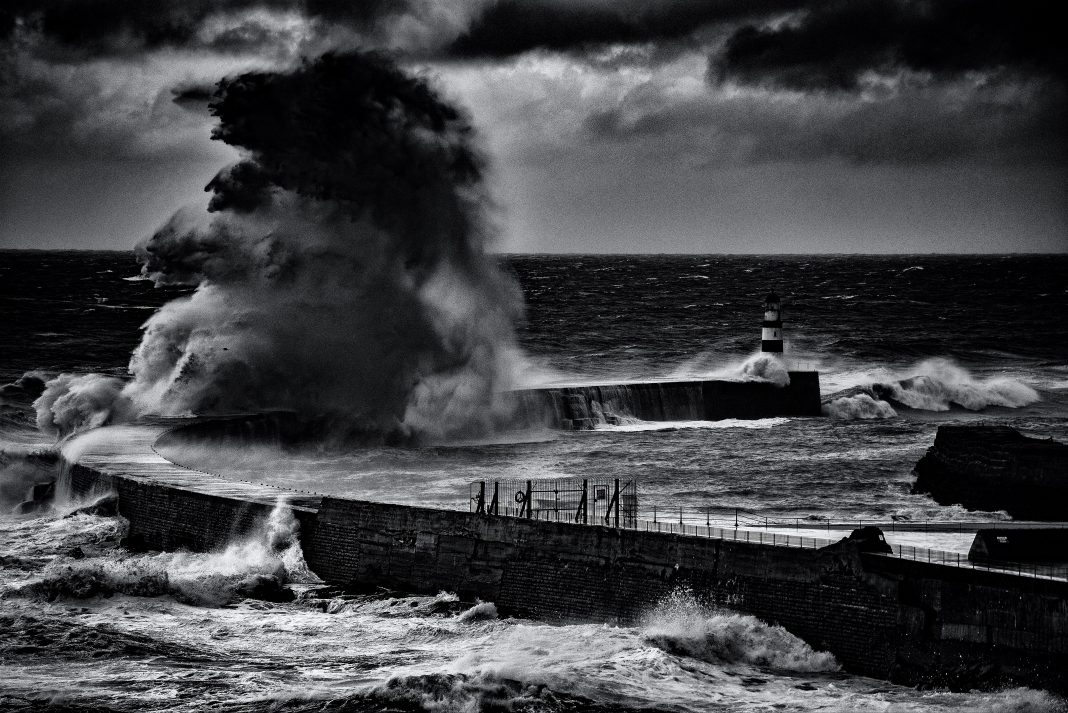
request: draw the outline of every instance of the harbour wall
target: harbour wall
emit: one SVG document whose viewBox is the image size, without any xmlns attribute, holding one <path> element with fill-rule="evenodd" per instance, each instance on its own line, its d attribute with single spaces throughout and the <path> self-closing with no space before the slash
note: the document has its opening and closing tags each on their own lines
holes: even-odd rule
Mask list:
<svg viewBox="0 0 1068 713">
<path fill-rule="evenodd" d="M 753 419 L 781 416 L 819 416 L 821 412 L 819 374 L 814 371 L 789 371 L 789 384 L 780 386 L 769 382 L 712 380 L 654 382 L 544 387 L 517 391 L 522 413 L 530 420 L 547 419 L 550 426 L 567 430 L 592 429 L 597 423 L 614 423 L 628 416 L 648 421 L 718 420 L 730 418 Z"/>
<path fill-rule="evenodd" d="M 560 621 L 636 622 L 664 596 L 682 588 L 711 605 L 751 614 L 784 627 L 819 650 L 831 651 L 847 671 L 910 684 L 928 684 L 961 688 L 1027 685 L 1068 693 L 1068 586 L 1066 582 L 916 562 L 863 551 L 853 540 L 814 549 L 776 546 L 735 540 L 542 521 L 324 497 L 301 500 L 291 507 L 300 524 L 304 557 L 313 571 L 327 582 L 362 589 L 379 586 L 429 594 L 445 590 L 494 602 L 502 613 Z M 274 504 L 251 488 L 248 496 L 214 493 L 209 488 L 149 481 L 142 475 L 125 476 L 120 468 L 75 464 L 71 470 L 71 487 L 77 494 L 110 489 L 118 494 L 118 512 L 129 521 L 129 542 L 138 548 L 208 550 L 218 548 L 259 526 Z"/>
</svg>

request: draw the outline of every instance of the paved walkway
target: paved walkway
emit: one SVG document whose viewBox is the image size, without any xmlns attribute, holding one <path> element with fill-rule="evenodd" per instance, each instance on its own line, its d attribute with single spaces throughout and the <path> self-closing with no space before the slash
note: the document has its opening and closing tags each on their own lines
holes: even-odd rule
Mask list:
<svg viewBox="0 0 1068 713">
<path fill-rule="evenodd" d="M 153 445 L 161 436 L 177 427 L 190 423 L 190 419 L 160 419 L 131 425 L 106 426 L 77 436 L 63 445 L 62 452 L 65 459 L 104 474 L 121 476 L 217 496 L 273 505 L 283 493 L 292 507 L 310 510 L 319 510 L 322 498 L 271 485 L 237 480 L 180 466 L 165 459 L 154 450 Z"/>
</svg>

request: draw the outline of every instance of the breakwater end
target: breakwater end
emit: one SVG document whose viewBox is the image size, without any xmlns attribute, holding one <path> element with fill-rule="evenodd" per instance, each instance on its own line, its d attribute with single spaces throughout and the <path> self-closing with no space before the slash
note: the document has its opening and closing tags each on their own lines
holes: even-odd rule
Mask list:
<svg viewBox="0 0 1068 713">
<path fill-rule="evenodd" d="M 690 590 L 701 600 L 779 624 L 817 649 L 832 652 L 847 671 L 908 684 L 927 684 L 962 689 L 1025 685 L 1068 694 L 1068 579 L 927 562 L 868 550 L 858 541 L 829 542 L 809 538 L 767 537 L 758 532 L 686 526 L 619 528 L 406 506 L 296 493 L 263 484 L 238 482 L 177 466 L 158 455 L 152 447 L 161 435 L 191 422 L 163 422 L 102 428 L 75 439 L 65 446 L 71 493 L 82 498 L 100 492 L 116 492 L 118 513 L 129 521 L 129 542 L 139 548 L 205 551 L 218 548 L 258 526 L 282 496 L 300 523 L 303 554 L 312 571 L 329 583 L 353 587 L 384 586 L 415 592 L 449 591 L 494 602 L 502 613 L 558 621 L 636 622 L 662 598 L 679 589 Z"/>
<path fill-rule="evenodd" d="M 821 416 L 819 374 L 815 371 L 788 371 L 789 383 L 782 385 L 764 381 L 701 380 L 633 382 L 594 384 L 555 385 L 514 391 L 519 400 L 522 412 L 528 420 L 548 422 L 551 427 L 567 430 L 588 430 L 600 423 L 616 423 L 628 416 L 647 421 L 679 421 L 735 419 L 754 419 L 783 416 Z"/>
<path fill-rule="evenodd" d="M 1048 439 L 1030 438 L 1007 426 L 939 426 L 933 445 L 916 465 L 917 478 L 912 491 L 928 493 L 940 504 L 959 504 L 970 509 L 991 511 L 1004 510 L 1015 518 L 1060 521 L 1068 519 L 1068 445 Z"/>
</svg>

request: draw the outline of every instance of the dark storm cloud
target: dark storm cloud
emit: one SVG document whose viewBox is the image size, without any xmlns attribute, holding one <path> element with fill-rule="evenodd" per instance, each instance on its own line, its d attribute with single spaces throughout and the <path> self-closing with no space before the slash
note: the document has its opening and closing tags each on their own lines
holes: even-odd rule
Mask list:
<svg viewBox="0 0 1068 713">
<path fill-rule="evenodd" d="M 802 89 L 855 89 L 864 72 L 888 73 L 901 70 L 927 72 L 939 78 L 951 78 L 972 71 L 1008 70 L 1026 75 L 1048 75 L 1065 79 L 1066 52 L 1059 5 L 1045 0 L 1021 0 L 1009 3 L 1001 0 L 815 0 L 797 21 L 771 27 L 747 26 L 732 34 L 722 55 L 712 57 L 711 72 L 713 78 Z"/>
<path fill-rule="evenodd" d="M 900 87 L 892 96 L 863 100 L 832 95 L 811 96 L 792 102 L 757 93 L 724 99 L 714 94 L 677 103 L 660 94 L 638 102 L 626 101 L 588 115 L 583 127 L 591 139 L 654 146 L 661 154 L 678 153 L 694 157 L 699 164 L 715 165 L 778 162 L 810 162 L 834 157 L 859 164 L 933 164 L 964 160 L 989 164 L 1058 164 L 1066 159 L 1066 136 L 1061 121 L 1068 103 L 1064 87 L 1052 82 L 1035 80 L 1025 86 L 991 85 L 977 89 L 957 84 Z"/>
<path fill-rule="evenodd" d="M 271 188 L 278 187 L 320 200 L 353 202 L 354 215 L 370 206 L 381 220 L 410 221 L 416 217 L 410 210 L 420 195 L 439 189 L 433 182 L 439 179 L 453 185 L 469 185 L 481 177 L 481 160 L 466 142 L 427 144 L 426 137 L 441 134 L 448 128 L 463 135 L 470 132 L 465 119 L 453 106 L 439 102 L 426 83 L 411 81 L 389 62 L 375 55 L 336 56 L 329 54 L 289 74 L 251 73 L 221 81 L 210 110 L 220 121 L 212 137 L 270 158 L 249 159 L 221 172 L 208 187 L 214 192 L 210 210 L 252 211 L 264 203 Z M 383 124 L 381 112 L 405 109 L 404 122 Z M 291 104 L 305 108 L 298 112 L 283 110 Z M 323 171 L 325 166 L 335 166 L 337 170 Z M 334 94 L 325 95 L 324 86 Z M 444 212 L 453 208 L 442 204 Z"/>
<path fill-rule="evenodd" d="M 238 52 L 256 48 L 267 48 L 279 40 L 277 29 L 250 17 L 225 28 L 204 42 L 199 35 L 205 21 L 214 16 L 257 10 L 297 12 L 308 18 L 349 25 L 358 29 L 368 29 L 381 19 L 406 12 L 408 3 L 403 0 L 378 0 L 343 2 L 335 0 L 141 0 L 134 2 L 124 0 L 13 0 L 0 13 L 0 37 L 10 36 L 19 23 L 31 30 L 35 30 L 61 48 L 82 54 L 95 55 L 169 47 L 200 46 L 218 51 Z"/>
<path fill-rule="evenodd" d="M 632 0 L 575 2 L 568 0 L 501 0 L 490 5 L 474 20 L 469 29 L 454 41 L 446 51 L 459 57 L 507 57 L 535 49 L 566 51 L 583 49 L 593 45 L 608 43 L 642 43 L 677 39 L 691 34 L 706 25 L 791 10 L 803 4 L 800 0 L 755 0 L 748 2 L 733 0 Z"/>
<path fill-rule="evenodd" d="M 151 66 L 128 67 L 124 62 L 118 71 L 115 62 L 105 62 L 55 65 L 47 60 L 26 55 L 8 56 L 0 48 L 0 139 L 5 159 L 14 162 L 24 160 L 56 160 L 67 163 L 82 160 L 176 157 L 219 152 L 212 147 L 188 145 L 191 137 L 207 135 L 207 112 L 191 113 L 177 108 L 192 109 L 193 94 L 183 90 L 176 97 L 169 88 L 152 86 L 163 80 L 155 76 Z"/>
<path fill-rule="evenodd" d="M 750 19 L 791 11 L 803 5 L 804 0 L 586 0 L 477 0 L 443 3 L 438 7 L 420 0 L 145 0 L 137 3 L 124 0 L 14 0 L 0 11 L 0 37 L 10 36 L 19 24 L 40 34 L 61 50 L 91 55 L 148 50 L 163 47 L 200 47 L 222 52 L 241 52 L 256 48 L 269 49 L 285 39 L 284 33 L 263 18 L 251 17 L 251 11 L 290 12 L 318 24 L 321 32 L 340 27 L 367 36 L 404 16 L 421 23 L 433 11 L 453 18 L 442 25 L 437 48 L 422 48 L 458 57 L 507 57 L 538 48 L 568 51 L 606 43 L 640 43 L 670 41 L 690 35 L 704 26 Z M 205 38 L 202 31 L 210 17 L 247 15 Z"/>
</svg>

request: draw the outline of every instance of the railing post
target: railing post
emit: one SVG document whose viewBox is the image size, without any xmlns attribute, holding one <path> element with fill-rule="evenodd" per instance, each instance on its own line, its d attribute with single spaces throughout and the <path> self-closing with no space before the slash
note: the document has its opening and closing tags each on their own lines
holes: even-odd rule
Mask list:
<svg viewBox="0 0 1068 713">
<path fill-rule="evenodd" d="M 485 481 L 479 481 L 479 489 L 475 513 L 484 515 L 486 513 L 485 490 Z"/>
<path fill-rule="evenodd" d="M 490 512 L 494 515 L 499 515 L 499 482 L 494 480 L 494 488 L 492 500 L 490 504 Z"/>
<path fill-rule="evenodd" d="M 620 482 L 617 477 L 614 481 L 615 497 L 615 527 L 619 528 L 620 499 Z"/>
<path fill-rule="evenodd" d="M 522 506 L 517 515 L 521 517 L 525 515 L 529 519 L 533 517 L 532 512 L 532 480 L 526 480 L 526 489 Z"/>
<path fill-rule="evenodd" d="M 584 479 L 582 482 L 582 489 L 579 503 L 575 518 L 576 522 L 580 521 L 584 524 L 588 524 L 588 480 Z"/>
</svg>

